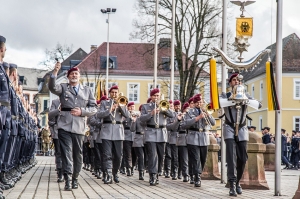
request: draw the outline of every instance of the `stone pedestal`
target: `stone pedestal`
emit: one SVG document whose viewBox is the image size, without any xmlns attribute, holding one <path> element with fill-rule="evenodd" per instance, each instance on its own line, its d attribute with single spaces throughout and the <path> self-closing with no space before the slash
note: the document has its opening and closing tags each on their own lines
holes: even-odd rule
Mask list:
<svg viewBox="0 0 300 199">
<path fill-rule="evenodd" d="M 300 175 L 299 178 L 298 189 L 297 189 L 293 198 L 294 199 L 299 199 L 300 197 Z"/>
<path fill-rule="evenodd" d="M 242 177 L 240 181 L 240 183 L 243 189 L 254 189 L 265 190 L 269 190 L 269 189 L 265 176 L 264 163 L 264 159 L 263 154 L 266 150 L 266 145 L 262 143 L 262 139 L 261 138 L 258 134 L 251 132 L 249 132 L 249 139 L 247 152 L 248 154 L 248 160 L 245 166 L 245 169 Z"/>
<path fill-rule="evenodd" d="M 271 143 L 267 144 L 266 145 L 266 150 L 264 154 L 264 165 L 265 171 L 275 171 L 275 144 Z"/>
<path fill-rule="evenodd" d="M 221 177 L 219 172 L 218 163 L 218 151 L 220 150 L 220 146 L 218 145 L 216 140 L 214 136 L 212 135 L 210 135 L 210 144 L 208 147 L 208 151 L 206 163 L 203 171 L 201 175 L 201 179 L 206 180 L 220 180 Z"/>
</svg>

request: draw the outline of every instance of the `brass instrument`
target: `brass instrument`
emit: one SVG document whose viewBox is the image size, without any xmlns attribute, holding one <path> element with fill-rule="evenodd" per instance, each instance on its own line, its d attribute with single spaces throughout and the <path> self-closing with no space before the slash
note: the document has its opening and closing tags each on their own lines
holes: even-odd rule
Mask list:
<svg viewBox="0 0 300 199">
<path fill-rule="evenodd" d="M 124 96 L 122 92 L 121 93 L 120 91 L 119 96 L 116 101 L 118 101 L 116 102 L 120 105 L 118 106 L 127 106 L 128 102 L 128 98 Z"/>
<path fill-rule="evenodd" d="M 211 105 L 209 104 L 204 100 L 205 105 L 204 103 L 204 105 L 201 109 L 203 112 L 208 114 L 211 115 L 215 110 L 211 108 Z M 211 123 L 207 114 L 206 116 L 205 114 L 204 118 L 206 122 L 209 126 L 211 129 L 213 125 Z"/>
<path fill-rule="evenodd" d="M 162 95 L 161 100 L 162 101 L 160 101 L 158 106 L 161 111 L 165 111 L 169 109 L 170 105 L 170 103 L 168 101 L 164 99 L 164 95 Z"/>
</svg>

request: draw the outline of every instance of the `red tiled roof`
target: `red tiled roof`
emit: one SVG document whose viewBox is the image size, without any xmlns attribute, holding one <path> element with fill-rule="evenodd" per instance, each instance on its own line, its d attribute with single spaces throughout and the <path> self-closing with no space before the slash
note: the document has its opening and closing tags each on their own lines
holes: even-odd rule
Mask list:
<svg viewBox="0 0 300 199">
<path fill-rule="evenodd" d="M 119 43 L 109 42 L 109 56 L 117 56 L 117 69 L 109 69 L 109 73 L 112 75 L 141 76 L 152 76 L 154 71 L 153 66 L 154 60 L 154 54 L 153 56 L 154 48 L 154 44 L 148 43 Z M 108 43 L 104 42 L 95 50 L 86 57 L 78 66 L 80 70 L 90 74 L 91 73 L 99 72 L 105 74 L 105 68 L 100 68 L 100 56 L 106 56 L 107 53 L 106 48 Z M 158 76 L 170 76 L 170 71 L 162 70 L 162 57 L 170 57 L 171 52 L 171 48 L 166 47 L 158 49 Z M 209 75 L 204 71 L 200 74 L 204 76 Z M 179 72 L 175 70 L 175 76 L 179 76 Z"/>
</svg>

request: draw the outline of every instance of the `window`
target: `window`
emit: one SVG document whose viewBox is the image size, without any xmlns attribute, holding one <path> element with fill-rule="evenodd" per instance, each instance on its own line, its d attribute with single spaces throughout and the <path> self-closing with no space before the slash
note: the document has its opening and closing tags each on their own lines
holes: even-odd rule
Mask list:
<svg viewBox="0 0 300 199">
<path fill-rule="evenodd" d="M 300 79 L 294 79 L 294 99 L 299 100 L 300 98 Z"/>
<path fill-rule="evenodd" d="M 254 84 L 252 84 L 251 95 L 253 99 L 254 97 Z"/>
<path fill-rule="evenodd" d="M 259 130 L 263 129 L 262 128 L 262 122 L 263 124 L 262 116 L 259 116 Z"/>
<path fill-rule="evenodd" d="M 117 57 L 115 56 L 109 56 L 109 68 L 112 69 L 117 69 Z M 100 56 L 100 64 L 102 69 L 105 69 L 106 67 L 107 61 L 107 57 L 105 56 Z"/>
<path fill-rule="evenodd" d="M 171 65 L 171 61 L 170 57 L 162 57 L 162 66 L 163 70 L 168 71 L 170 71 L 171 70 L 170 65 Z M 174 62 L 174 71 L 179 70 L 178 67 L 178 62 L 175 57 Z"/>
<path fill-rule="evenodd" d="M 127 84 L 128 88 L 128 98 L 129 102 L 134 102 L 139 103 L 140 99 L 139 101 L 140 86 L 139 83 L 129 83 Z"/>
<path fill-rule="evenodd" d="M 48 100 L 44 100 L 43 112 L 44 111 L 48 108 Z"/>
<path fill-rule="evenodd" d="M 87 83 L 87 82 L 83 85 L 90 87 L 92 91 L 93 95 L 95 92 L 95 84 L 93 83 Z"/>
<path fill-rule="evenodd" d="M 300 129 L 300 116 L 296 116 L 295 118 L 294 116 L 294 130 L 299 131 Z"/>
<path fill-rule="evenodd" d="M 180 99 L 180 85 L 178 84 L 174 84 L 174 88 L 173 92 L 174 96 L 174 100 L 176 100 Z M 168 85 L 168 96 L 170 96 L 170 85 Z"/>
<path fill-rule="evenodd" d="M 42 126 L 45 127 L 46 123 L 46 117 L 44 115 L 42 118 Z"/>
<path fill-rule="evenodd" d="M 261 81 L 260 84 L 260 100 L 263 100 L 263 93 L 264 95 L 263 88 L 263 81 Z"/>
<path fill-rule="evenodd" d="M 150 96 L 150 93 L 153 88 L 153 84 L 148 84 L 148 96 Z M 159 88 L 160 90 L 161 87 L 159 83 L 158 85 L 157 83 L 156 88 Z"/>
<path fill-rule="evenodd" d="M 248 120 L 248 126 L 251 126 L 251 120 Z"/>
<path fill-rule="evenodd" d="M 108 88 L 109 90 L 112 86 L 119 85 L 115 82 L 108 82 Z"/>
</svg>

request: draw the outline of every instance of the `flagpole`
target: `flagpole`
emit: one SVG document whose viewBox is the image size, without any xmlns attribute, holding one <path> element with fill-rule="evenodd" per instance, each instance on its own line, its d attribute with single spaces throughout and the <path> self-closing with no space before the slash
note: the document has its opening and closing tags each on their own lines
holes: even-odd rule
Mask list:
<svg viewBox="0 0 300 199">
<path fill-rule="evenodd" d="M 274 195 L 276 196 L 280 196 L 281 194 L 281 116 L 282 94 L 282 14 L 283 0 L 277 0 L 277 18 L 276 39 L 276 83 L 277 81 L 276 89 L 278 97 L 279 108 L 280 109 L 275 111 L 275 164 L 275 191 Z"/>
</svg>

